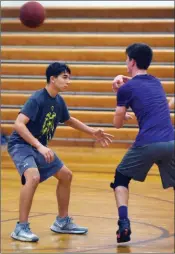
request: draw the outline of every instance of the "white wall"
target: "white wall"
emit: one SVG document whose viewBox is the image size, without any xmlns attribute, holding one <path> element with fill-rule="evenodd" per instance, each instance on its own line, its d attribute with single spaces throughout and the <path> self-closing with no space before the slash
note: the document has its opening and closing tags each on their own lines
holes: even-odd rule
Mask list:
<svg viewBox="0 0 175 254">
<path fill-rule="evenodd" d="M 80 6 L 78 7 L 85 6 L 110 6 L 108 7 L 117 6 L 122 6 L 126 7 L 133 6 L 140 6 L 144 7 L 148 6 L 165 7 L 174 7 L 174 1 L 169 1 L 163 0 L 165 1 L 37 1 L 39 2 L 44 6 Z M 2 7 L 7 6 L 20 6 L 29 1 L 1 1 L 1 5 Z"/>
</svg>

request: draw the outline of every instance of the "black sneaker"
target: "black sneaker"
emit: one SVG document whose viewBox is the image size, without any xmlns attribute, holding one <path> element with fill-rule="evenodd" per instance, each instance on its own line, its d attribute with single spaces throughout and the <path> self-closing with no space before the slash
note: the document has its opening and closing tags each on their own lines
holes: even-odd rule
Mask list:
<svg viewBox="0 0 175 254">
<path fill-rule="evenodd" d="M 130 241 L 131 230 L 130 225 L 130 220 L 128 219 L 123 219 L 118 221 L 119 228 L 117 232 L 116 231 L 117 238 L 117 242 L 119 243 L 126 242 Z"/>
</svg>

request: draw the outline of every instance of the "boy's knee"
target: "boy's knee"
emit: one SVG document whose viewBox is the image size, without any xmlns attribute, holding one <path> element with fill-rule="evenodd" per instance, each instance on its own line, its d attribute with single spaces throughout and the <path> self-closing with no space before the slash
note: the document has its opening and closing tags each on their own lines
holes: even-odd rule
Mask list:
<svg viewBox="0 0 175 254">
<path fill-rule="evenodd" d="M 71 183 L 73 175 L 72 173 L 67 167 L 63 166 L 60 171 L 59 171 L 54 175 L 57 179 L 63 183 Z"/>
<path fill-rule="evenodd" d="M 22 183 L 25 184 L 27 182 L 35 186 L 37 186 L 40 182 L 40 177 L 39 173 L 37 169 L 27 169 L 22 178 Z"/>
<path fill-rule="evenodd" d="M 114 177 L 114 182 L 110 184 L 110 186 L 111 188 L 120 190 L 119 187 L 123 187 L 128 188 L 129 183 L 131 179 L 131 178 L 122 174 L 116 170 L 115 179 Z"/>
<path fill-rule="evenodd" d="M 68 170 L 63 178 L 64 181 L 67 182 L 71 182 L 72 180 L 73 175 L 71 171 L 69 170 Z"/>
</svg>

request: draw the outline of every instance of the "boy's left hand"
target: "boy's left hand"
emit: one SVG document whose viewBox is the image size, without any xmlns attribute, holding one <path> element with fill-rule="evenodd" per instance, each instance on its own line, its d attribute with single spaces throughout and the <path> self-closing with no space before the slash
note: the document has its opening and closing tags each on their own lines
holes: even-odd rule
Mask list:
<svg viewBox="0 0 175 254">
<path fill-rule="evenodd" d="M 114 137 L 114 136 L 110 134 L 104 132 L 104 130 L 99 128 L 100 129 L 95 130 L 93 134 L 93 135 L 96 139 L 96 140 L 100 142 L 103 147 L 105 147 L 109 146 L 110 143 L 112 143 L 112 139 L 110 139 Z"/>
</svg>

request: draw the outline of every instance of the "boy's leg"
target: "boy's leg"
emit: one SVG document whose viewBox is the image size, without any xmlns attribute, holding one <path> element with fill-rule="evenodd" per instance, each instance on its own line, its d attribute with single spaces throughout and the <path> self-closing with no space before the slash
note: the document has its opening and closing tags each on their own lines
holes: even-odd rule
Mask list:
<svg viewBox="0 0 175 254">
<path fill-rule="evenodd" d="M 40 181 L 40 177 L 39 172 L 37 168 L 28 168 L 24 173 L 25 180 L 25 184 L 23 185 L 22 185 L 20 194 L 19 213 L 19 222 L 21 223 L 28 222 L 28 218 L 32 203 L 34 194 L 37 187 Z"/>
<path fill-rule="evenodd" d="M 71 218 L 68 215 L 68 210 L 70 195 L 70 189 L 72 178 L 72 173 L 63 163 L 58 157 L 55 153 L 55 155 L 54 160 L 50 163 L 46 163 L 44 157 L 35 150 L 35 158 L 37 165 L 39 169 L 40 176 L 40 180 L 41 182 L 47 179 L 52 176 L 53 176 L 59 181 L 57 185 L 56 193 L 58 205 L 58 215 L 55 221 L 51 227 L 51 230 L 58 233 L 66 233 L 83 234 L 87 232 L 88 230 L 87 228 L 81 227 L 78 226 L 73 223 Z"/>
<path fill-rule="evenodd" d="M 57 201 L 58 205 L 58 215 L 60 218 L 64 218 L 68 216 L 68 211 L 70 196 L 70 192 L 72 177 L 72 172 L 65 166 L 63 166 L 60 171 L 59 171 L 53 176 L 59 181 L 57 185 L 56 192 Z"/>
<path fill-rule="evenodd" d="M 25 184 L 22 186 L 20 194 L 19 214 L 19 222 L 17 222 L 14 232 L 12 232 L 11 237 L 16 240 L 32 242 L 35 242 L 39 240 L 38 236 L 32 233 L 29 227 L 28 219 L 35 191 L 39 183 L 40 179 L 38 169 L 34 168 L 28 168 L 24 173 L 25 180 Z"/>
<path fill-rule="evenodd" d="M 111 187 L 115 190 L 114 191 L 116 202 L 118 209 L 119 218 L 118 222 L 119 228 L 116 233 L 117 233 L 117 241 L 118 243 L 122 242 L 126 242 L 130 240 L 131 229 L 130 226 L 130 222 L 128 218 L 128 204 L 129 194 L 128 187 L 129 183 L 132 178 L 139 181 L 144 181 L 145 178 L 147 174 L 153 163 L 152 161 L 148 160 L 147 155 L 147 153 L 148 149 L 144 147 L 142 148 L 133 148 L 129 150 L 118 167 L 117 166 L 115 177 L 114 179 L 114 183 L 111 183 Z"/>
<path fill-rule="evenodd" d="M 88 229 L 85 227 L 81 227 L 75 224 L 72 219 L 68 215 L 68 211 L 70 196 L 70 190 L 72 178 L 72 172 L 65 166 L 64 166 L 53 176 L 59 181 L 57 185 L 56 194 L 58 206 L 58 216 L 57 216 L 55 221 L 51 227 L 51 230 L 57 233 L 77 234 L 84 234 L 88 232 Z"/>
<path fill-rule="evenodd" d="M 19 220 L 16 225 L 14 232 L 12 232 L 11 237 L 17 240 L 24 241 L 34 242 L 39 240 L 39 238 L 31 232 L 29 227 L 28 218 L 31 207 L 34 194 L 40 180 L 40 176 L 33 156 L 32 155 L 32 149 L 30 146 L 21 144 L 22 145 L 16 145 L 7 149 L 13 161 L 21 177 L 21 181 L 23 185 L 21 189 L 20 195 L 19 210 Z"/>
<path fill-rule="evenodd" d="M 118 209 L 118 213 L 119 217 L 118 224 L 119 228 L 116 233 L 117 237 L 117 243 L 130 241 L 131 228 L 130 227 L 130 221 L 128 218 L 128 205 L 129 195 L 128 186 L 131 179 L 131 178 L 128 177 L 123 175 L 119 172 L 116 170 L 115 178 L 114 183 L 111 184 L 111 186 L 114 190 L 114 192 L 116 203 Z"/>
</svg>

